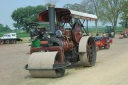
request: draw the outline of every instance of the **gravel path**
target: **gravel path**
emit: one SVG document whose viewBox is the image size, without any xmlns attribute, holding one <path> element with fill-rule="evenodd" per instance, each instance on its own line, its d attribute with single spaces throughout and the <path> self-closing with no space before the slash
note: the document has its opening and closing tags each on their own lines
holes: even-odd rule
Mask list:
<svg viewBox="0 0 128 85">
<path fill-rule="evenodd" d="M 119 40 L 117 35 L 115 39 L 113 39 L 113 45 L 112 43 L 110 49 L 102 49 L 97 52 L 97 60 L 95 66 L 91 67 L 83 67 L 79 62 L 76 64 L 67 67 L 66 72 L 64 77 L 58 78 L 32 78 L 27 70 L 26 70 L 22 68 L 26 65 L 29 58 L 29 43 L 19 44 L 13 44 L 5 45 L 7 44 L 1 45 L 0 46 L 0 85 L 127 85 L 128 83 L 128 38 L 120 39 Z"/>
</svg>

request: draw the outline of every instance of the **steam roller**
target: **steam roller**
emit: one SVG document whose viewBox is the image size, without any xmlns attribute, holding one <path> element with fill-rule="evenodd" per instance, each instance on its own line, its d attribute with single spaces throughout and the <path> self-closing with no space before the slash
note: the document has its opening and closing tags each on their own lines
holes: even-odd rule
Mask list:
<svg viewBox="0 0 128 85">
<path fill-rule="evenodd" d="M 49 22 L 49 31 L 48 28 L 40 28 L 40 30 L 31 31 L 32 36 L 34 36 L 34 40 L 36 41 L 37 39 L 40 40 L 40 47 L 35 47 L 31 48 L 30 53 L 31 54 L 28 61 L 28 63 L 25 67 L 27 71 L 28 69 L 30 74 L 32 77 L 60 77 L 64 76 L 65 72 L 65 68 L 73 63 L 77 63 L 79 60 L 83 66 L 87 66 L 90 67 L 95 65 L 96 59 L 96 47 L 95 43 L 94 38 L 89 36 L 83 35 L 84 32 L 83 31 L 84 27 L 81 20 L 78 19 L 83 19 L 83 24 L 85 19 L 94 20 L 92 21 L 97 21 L 97 17 L 95 15 L 84 13 L 79 12 L 71 10 L 60 8 L 55 8 L 54 5 L 49 5 L 47 10 L 39 14 L 39 21 L 42 22 Z M 80 21 L 72 23 L 72 20 L 75 19 L 76 18 Z M 65 23 L 70 25 L 70 28 L 65 28 Z M 37 29 L 31 25 L 30 24 L 31 29 Z M 45 29 L 46 30 L 41 30 L 41 29 Z"/>
</svg>

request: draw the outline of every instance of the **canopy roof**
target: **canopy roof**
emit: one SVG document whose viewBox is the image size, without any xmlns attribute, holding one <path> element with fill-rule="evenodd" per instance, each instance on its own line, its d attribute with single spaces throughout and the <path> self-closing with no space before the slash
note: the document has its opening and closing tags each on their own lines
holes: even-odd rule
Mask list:
<svg viewBox="0 0 128 85">
<path fill-rule="evenodd" d="M 65 9 L 61 8 L 55 8 L 56 13 L 55 11 L 56 15 L 56 19 L 60 21 L 61 22 L 65 22 L 65 19 L 69 20 L 67 21 L 70 22 L 71 20 L 71 18 L 76 18 L 90 20 L 97 21 L 97 16 L 92 14 L 85 13 L 72 10 Z M 39 14 L 39 21 L 48 22 L 49 22 L 49 19 L 48 10 L 45 11 Z"/>
<path fill-rule="evenodd" d="M 92 14 L 85 13 L 72 10 L 70 10 L 72 18 L 73 17 L 74 18 L 78 18 L 83 19 L 96 21 L 97 20 L 97 16 Z"/>
</svg>

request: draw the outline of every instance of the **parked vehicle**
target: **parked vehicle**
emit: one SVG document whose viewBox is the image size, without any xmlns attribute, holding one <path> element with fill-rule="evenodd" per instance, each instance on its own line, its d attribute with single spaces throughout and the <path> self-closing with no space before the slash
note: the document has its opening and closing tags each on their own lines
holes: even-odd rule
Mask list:
<svg viewBox="0 0 128 85">
<path fill-rule="evenodd" d="M 94 39 L 95 37 L 95 41 L 97 52 L 100 48 L 104 47 L 105 49 L 109 49 L 110 47 L 110 43 L 113 43 L 113 41 L 114 40 L 110 39 L 111 38 L 106 35 L 102 35 L 104 36 L 95 36 Z"/>
<path fill-rule="evenodd" d="M 128 30 L 122 30 L 124 31 L 120 32 L 119 39 L 127 38 L 128 36 Z"/>
<path fill-rule="evenodd" d="M 24 41 L 21 39 L 16 37 L 16 33 L 7 33 L 3 35 L 0 39 L 0 44 L 16 44 L 17 41 Z"/>
<path fill-rule="evenodd" d="M 115 38 L 115 27 L 113 26 L 106 26 L 105 33 L 106 34 L 111 38 Z"/>
</svg>

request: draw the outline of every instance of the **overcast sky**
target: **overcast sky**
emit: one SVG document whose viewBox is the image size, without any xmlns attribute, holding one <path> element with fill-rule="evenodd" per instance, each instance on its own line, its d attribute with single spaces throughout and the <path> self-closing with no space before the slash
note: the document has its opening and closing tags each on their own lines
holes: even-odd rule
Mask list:
<svg viewBox="0 0 128 85">
<path fill-rule="evenodd" d="M 15 29 L 13 26 L 14 21 L 12 20 L 11 16 L 12 12 L 18 8 L 22 7 L 31 6 L 44 5 L 50 1 L 56 1 L 55 5 L 57 6 L 55 7 L 60 7 L 61 8 L 66 4 L 75 4 L 75 3 L 79 4 L 83 1 L 81 0 L 0 0 L 0 23 L 4 25 L 4 26 L 7 25 L 12 29 Z M 94 22 L 90 22 L 89 25 L 90 26 L 95 26 Z M 99 22 L 98 25 L 101 25 Z"/>
</svg>

